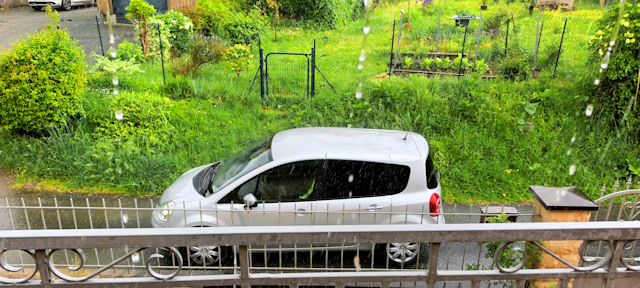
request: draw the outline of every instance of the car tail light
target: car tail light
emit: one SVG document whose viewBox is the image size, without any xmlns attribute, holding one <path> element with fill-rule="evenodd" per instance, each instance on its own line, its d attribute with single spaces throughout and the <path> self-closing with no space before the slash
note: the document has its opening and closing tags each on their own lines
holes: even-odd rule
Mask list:
<svg viewBox="0 0 640 288">
<path fill-rule="evenodd" d="M 430 199 L 429 209 L 431 214 L 430 216 L 433 217 L 437 217 L 441 212 L 441 207 L 440 209 L 441 203 L 439 194 L 433 193 Z"/>
</svg>

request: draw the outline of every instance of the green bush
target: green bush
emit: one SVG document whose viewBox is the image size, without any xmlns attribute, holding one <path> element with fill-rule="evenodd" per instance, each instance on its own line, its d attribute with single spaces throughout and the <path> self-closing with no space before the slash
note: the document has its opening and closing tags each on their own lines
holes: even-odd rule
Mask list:
<svg viewBox="0 0 640 288">
<path fill-rule="evenodd" d="M 196 77 L 199 69 L 205 65 L 211 63 L 215 63 L 221 60 L 226 49 L 226 43 L 217 37 L 210 36 L 196 35 L 193 39 L 193 41 L 188 50 L 188 54 L 181 57 L 172 59 L 171 65 L 169 65 L 169 71 L 175 75 Z"/>
<path fill-rule="evenodd" d="M 195 97 L 194 81 L 189 78 L 185 77 L 177 77 L 168 80 L 166 84 L 163 88 L 164 94 L 169 98 L 176 100 L 181 100 Z"/>
<path fill-rule="evenodd" d="M 620 125 L 627 112 L 626 125 L 631 133 L 637 137 L 640 133 L 640 110 L 637 106 L 637 85 L 640 73 L 640 23 L 640 0 L 627 0 L 625 5 L 623 14 L 618 16 L 619 4 L 613 5 L 605 14 L 598 23 L 598 30 L 591 38 L 591 48 L 593 53 L 589 60 L 597 65 L 594 70 L 602 68 L 600 63 L 606 63 L 607 69 L 595 76 L 599 81 L 599 85 L 594 87 L 593 92 L 597 98 L 594 102 L 600 103 L 596 108 L 596 115 L 600 115 L 612 126 Z M 619 29 L 613 53 L 607 58 L 611 38 L 619 16 L 621 16 Z"/>
<path fill-rule="evenodd" d="M 141 48 L 135 44 L 131 43 L 126 40 L 119 44 L 117 49 L 116 58 L 124 61 L 128 61 L 132 58 L 134 63 L 143 63 L 144 57 Z"/>
<path fill-rule="evenodd" d="M 229 0 L 199 0 L 194 10 L 190 14 L 196 14 L 198 19 L 195 26 L 204 34 L 210 36 L 219 36 L 235 44 L 249 44 L 258 40 L 260 31 L 264 28 L 265 22 L 261 15 L 255 11 L 245 12 L 235 8 Z"/>
<path fill-rule="evenodd" d="M 170 34 L 168 38 L 174 52 L 179 55 L 186 52 L 192 38 L 194 26 L 192 21 L 182 13 L 174 10 L 170 10 L 163 14 L 154 16 L 153 18 L 162 20 L 168 29 Z"/>
<path fill-rule="evenodd" d="M 282 18 L 292 18 L 307 21 L 316 27 L 321 28 L 335 28 L 344 24 L 349 21 L 361 16 L 364 10 L 363 1 L 357 0 L 326 0 L 322 1 L 308 0 L 278 0 L 279 11 Z"/>
<path fill-rule="evenodd" d="M 86 79 L 84 69 L 84 51 L 70 37 L 67 31 L 55 29 L 59 19 L 58 13 L 46 9 L 53 23 L 36 33 L 14 43 L 12 50 L 5 51 L 0 57 L 0 114 L 0 127 L 22 133 L 39 133 L 53 125 L 67 122 L 68 117 L 81 113 L 81 105 Z"/>
<path fill-rule="evenodd" d="M 240 74 L 244 71 L 247 70 L 250 64 L 250 61 L 253 56 L 250 52 L 250 46 L 248 45 L 237 44 L 232 47 L 229 47 L 226 51 L 223 57 L 226 63 L 227 68 L 232 71 L 236 74 L 238 79 L 240 78 Z"/>
<path fill-rule="evenodd" d="M 169 28 L 166 26 L 162 20 L 152 18 L 148 22 L 149 29 L 148 38 L 148 50 L 146 59 L 153 61 L 160 61 L 160 52 L 161 50 L 160 43 L 162 40 L 162 51 L 165 61 L 169 61 L 170 54 L 171 44 L 169 40 L 170 36 Z M 159 35 L 160 32 L 161 38 Z"/>
<path fill-rule="evenodd" d="M 147 93 L 134 93 L 124 92 L 117 96 L 109 98 L 107 113 L 98 114 L 97 119 L 90 119 L 97 128 L 95 129 L 97 138 L 110 140 L 115 143 L 123 143 L 131 141 L 140 145 L 153 147 L 160 146 L 169 146 L 172 142 L 172 138 L 176 128 L 168 120 L 168 113 L 171 103 L 170 99 L 153 94 Z"/>
</svg>

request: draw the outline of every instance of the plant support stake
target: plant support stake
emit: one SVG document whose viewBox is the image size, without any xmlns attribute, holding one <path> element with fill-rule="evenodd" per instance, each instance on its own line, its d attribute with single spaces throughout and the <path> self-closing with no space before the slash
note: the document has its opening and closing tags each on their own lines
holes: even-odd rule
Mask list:
<svg viewBox="0 0 640 288">
<path fill-rule="evenodd" d="M 564 35 L 565 35 L 567 20 L 567 18 L 565 18 L 565 20 L 562 34 L 557 56 L 555 65 L 553 78 L 557 77 L 556 76 L 558 64 L 561 52 L 563 41 Z"/>
<path fill-rule="evenodd" d="M 162 40 L 161 35 L 160 24 L 158 24 L 157 27 L 159 35 L 160 50 L 160 54 L 162 67 L 163 77 L 163 82 L 165 86 L 166 84 L 166 80 L 164 62 L 164 58 Z"/>
<path fill-rule="evenodd" d="M 482 20 L 482 10 L 480 13 L 479 24 L 477 32 L 477 39 L 476 52 L 474 58 L 474 66 L 476 65 L 477 59 L 480 43 L 481 28 Z"/>
<path fill-rule="evenodd" d="M 396 22 L 394 18 L 393 28 L 392 30 L 391 49 L 390 54 L 389 67 L 388 76 L 390 77 L 392 73 L 392 64 L 394 56 L 393 52 L 395 36 L 395 30 Z"/>
<path fill-rule="evenodd" d="M 436 66 L 437 68 L 438 48 L 438 41 L 440 28 L 441 20 L 441 11 L 439 11 L 438 21 L 437 26 L 437 30 L 435 46 L 434 62 L 434 66 Z"/>
<path fill-rule="evenodd" d="M 105 54 L 105 53 L 103 45 L 99 23 L 99 16 L 96 15 L 96 20 L 97 30 L 100 42 L 101 52 L 102 50 L 102 55 L 104 58 Z"/>
<path fill-rule="evenodd" d="M 400 44 L 400 40 L 402 37 L 402 27 L 404 12 L 404 10 L 401 10 L 401 16 L 399 26 L 398 42 L 397 43 L 395 59 L 395 63 L 398 63 L 399 50 Z"/>
<path fill-rule="evenodd" d="M 507 56 L 508 43 L 509 29 L 509 25 L 510 19 L 507 19 L 506 26 L 506 30 L 505 47 L 505 59 Z"/>
<path fill-rule="evenodd" d="M 460 74 L 461 76 L 463 62 L 465 45 L 466 43 L 466 38 L 468 29 L 468 25 L 466 25 L 465 28 L 465 32 L 463 40 L 462 53 L 460 56 L 460 62 L 458 74 L 458 79 L 460 79 Z"/>
<path fill-rule="evenodd" d="M 539 46 L 541 25 L 540 24 L 541 11 L 540 10 L 538 14 L 537 29 L 536 38 L 535 47 L 533 67 L 533 71 L 534 70 L 536 69 L 537 61 L 538 50 Z"/>
</svg>

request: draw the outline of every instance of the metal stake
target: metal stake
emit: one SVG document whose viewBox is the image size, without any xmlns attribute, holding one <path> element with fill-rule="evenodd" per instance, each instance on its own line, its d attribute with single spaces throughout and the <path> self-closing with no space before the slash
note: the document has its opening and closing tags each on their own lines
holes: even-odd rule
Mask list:
<svg viewBox="0 0 640 288">
<path fill-rule="evenodd" d="M 104 58 L 105 54 L 105 53 L 103 45 L 99 23 L 99 16 L 96 15 L 96 21 L 98 34 L 100 42 L 101 52 L 102 50 L 102 55 Z"/>
<path fill-rule="evenodd" d="M 538 49 L 539 47 L 540 31 L 541 27 L 540 26 L 540 22 L 541 12 L 540 10 L 538 14 L 537 29 L 535 47 L 534 57 L 533 70 L 537 69 L 536 68 L 537 62 Z"/>
<path fill-rule="evenodd" d="M 391 47 L 389 65 L 389 70 L 388 74 L 389 78 L 391 76 L 392 68 L 392 64 L 394 55 L 393 53 L 395 34 L 395 30 L 396 22 L 394 18 L 394 20 L 392 32 Z"/>
<path fill-rule="evenodd" d="M 398 63 L 399 50 L 400 44 L 400 40 L 402 35 L 401 30 L 402 32 L 402 25 L 403 21 L 404 11 L 403 9 L 402 12 L 399 27 L 399 31 L 398 36 L 399 34 L 398 41 L 396 49 L 395 62 Z"/>
<path fill-rule="evenodd" d="M 439 11 L 438 22 L 437 26 L 437 30 L 435 46 L 434 63 L 434 64 L 437 68 L 438 48 L 438 41 L 440 28 L 441 20 L 441 11 Z"/>
<path fill-rule="evenodd" d="M 505 57 L 507 57 L 508 40 L 509 30 L 509 25 L 510 19 L 507 19 L 506 28 L 506 32 L 505 49 Z"/>
<path fill-rule="evenodd" d="M 466 38 L 468 29 L 468 25 L 466 26 L 465 27 L 465 32 L 463 40 L 462 53 L 460 56 L 460 62 L 458 75 L 458 79 L 460 79 L 460 77 L 462 70 L 463 61 L 464 55 L 464 51 L 466 42 Z"/>
<path fill-rule="evenodd" d="M 160 50 L 160 54 L 162 66 L 163 78 L 163 82 L 166 86 L 166 80 L 164 62 L 163 48 L 162 41 L 160 28 L 160 24 L 158 24 L 157 27 L 159 36 Z"/>
<path fill-rule="evenodd" d="M 567 18 L 565 18 L 565 20 L 562 34 L 559 48 L 554 70 L 554 74 L 553 78 L 557 77 L 556 76 L 557 69 L 562 47 L 564 35 L 566 30 Z"/>
</svg>

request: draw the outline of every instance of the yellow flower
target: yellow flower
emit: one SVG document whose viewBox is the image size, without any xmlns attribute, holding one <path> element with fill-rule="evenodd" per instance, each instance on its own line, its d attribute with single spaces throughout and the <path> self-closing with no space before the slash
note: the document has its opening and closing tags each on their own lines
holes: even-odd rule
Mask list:
<svg viewBox="0 0 640 288">
<path fill-rule="evenodd" d="M 630 41 L 631 43 L 635 43 L 636 39 L 634 38 L 633 37 Z"/>
<path fill-rule="evenodd" d="M 626 27 L 629 27 L 630 24 L 629 21 L 626 21 L 622 24 Z"/>
<path fill-rule="evenodd" d="M 629 44 L 631 42 L 629 38 L 627 38 L 625 42 L 625 43 Z"/>
<path fill-rule="evenodd" d="M 602 49 L 599 49 L 599 55 L 601 55 L 602 57 L 603 53 Z"/>
<path fill-rule="evenodd" d="M 513 171 L 512 169 L 509 169 L 505 170 L 506 173 L 509 174 Z"/>
<path fill-rule="evenodd" d="M 501 195 L 504 197 L 508 196 L 504 193 Z"/>
</svg>

